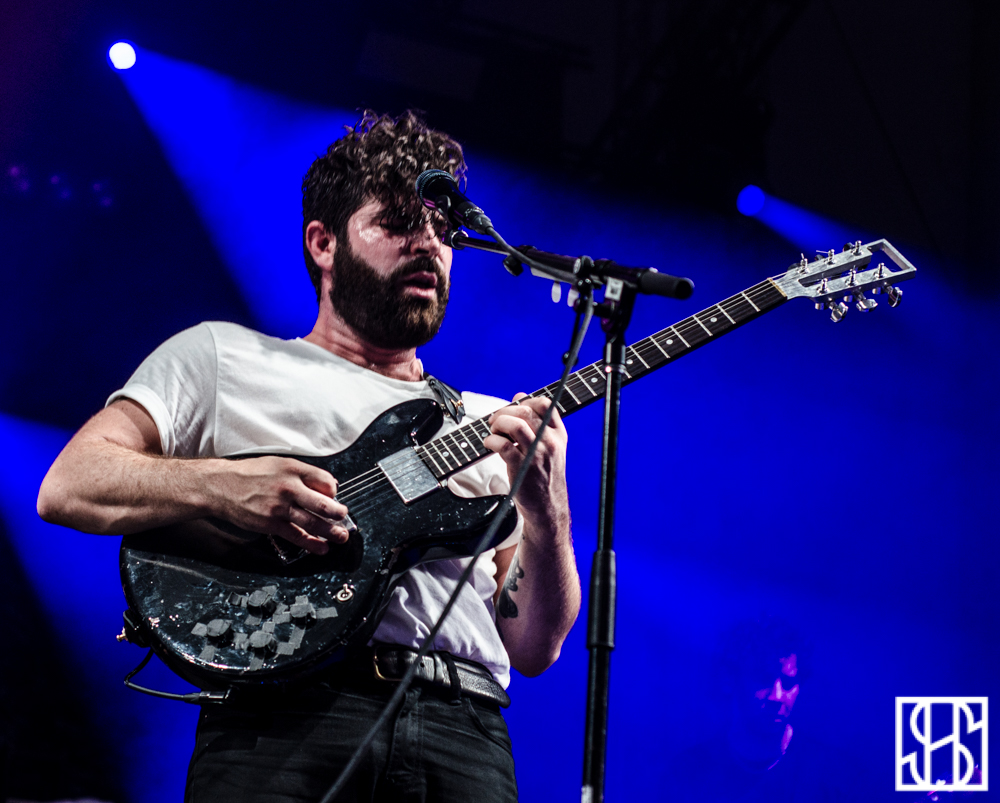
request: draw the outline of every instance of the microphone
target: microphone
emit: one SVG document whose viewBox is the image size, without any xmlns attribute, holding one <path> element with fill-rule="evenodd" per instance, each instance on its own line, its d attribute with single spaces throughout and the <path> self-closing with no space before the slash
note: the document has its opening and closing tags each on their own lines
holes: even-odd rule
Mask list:
<svg viewBox="0 0 1000 803">
<path fill-rule="evenodd" d="M 416 178 L 416 191 L 421 201 L 426 207 L 440 211 L 447 217 L 481 235 L 488 235 L 488 229 L 492 228 L 492 223 L 482 210 L 460 192 L 456 181 L 450 174 L 442 170 L 426 170 Z"/>
</svg>

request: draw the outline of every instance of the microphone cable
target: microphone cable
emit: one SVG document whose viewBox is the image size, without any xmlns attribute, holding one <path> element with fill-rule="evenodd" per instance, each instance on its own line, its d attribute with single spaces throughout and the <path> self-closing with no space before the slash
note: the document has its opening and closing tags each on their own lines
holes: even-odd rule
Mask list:
<svg viewBox="0 0 1000 803">
<path fill-rule="evenodd" d="M 399 705 L 413 681 L 420 659 L 429 652 L 433 641 L 453 607 L 461 590 L 470 577 L 480 556 L 491 542 L 512 505 L 514 497 L 524 480 L 533 457 L 560 400 L 573 368 L 576 364 L 585 334 L 592 318 L 594 303 L 591 295 L 586 293 L 582 311 L 578 310 L 570 349 L 564 357 L 564 371 L 550 404 L 542 417 L 541 424 L 508 493 L 498 509 L 489 527 L 479 541 L 468 565 L 458 580 L 455 589 L 447 601 L 441 613 L 417 651 L 417 657 L 400 680 L 394 693 L 379 716 L 361 741 L 334 783 L 323 797 L 319 803 L 333 803 L 357 768 L 365 751 Z M 518 258 L 522 258 L 516 250 L 507 245 L 491 227 L 490 231 L 497 241 Z"/>
</svg>

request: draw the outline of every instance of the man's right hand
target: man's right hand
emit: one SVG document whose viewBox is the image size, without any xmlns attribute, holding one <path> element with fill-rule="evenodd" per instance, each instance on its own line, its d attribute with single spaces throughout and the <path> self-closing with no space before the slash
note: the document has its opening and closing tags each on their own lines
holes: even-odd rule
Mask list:
<svg viewBox="0 0 1000 803">
<path fill-rule="evenodd" d="M 97 414 L 71 439 L 48 472 L 38 495 L 38 513 L 47 521 L 88 532 L 103 534 L 128 534 L 208 516 L 221 517 L 245 529 L 282 538 L 318 555 L 328 551 L 329 542 L 342 543 L 349 537 L 343 521 L 348 509 L 334 499 L 338 484 L 329 472 L 290 457 L 262 457 L 237 460 L 215 459 L 180 459 L 163 457 L 159 434 L 152 418 L 142 406 L 130 400 L 119 400 Z"/>
<path fill-rule="evenodd" d="M 348 513 L 346 506 L 335 500 L 337 481 L 325 470 L 292 458 L 270 456 L 227 461 L 213 461 L 208 477 L 209 507 L 219 516 L 247 530 L 277 536 L 318 555 L 327 552 L 329 542 L 344 543 L 349 538 L 344 519 Z"/>
</svg>

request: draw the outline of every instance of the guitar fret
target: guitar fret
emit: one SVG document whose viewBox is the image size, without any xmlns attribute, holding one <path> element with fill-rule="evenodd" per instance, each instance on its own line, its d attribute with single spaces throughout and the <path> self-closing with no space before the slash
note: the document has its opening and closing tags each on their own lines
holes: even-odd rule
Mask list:
<svg viewBox="0 0 1000 803">
<path fill-rule="evenodd" d="M 787 300 L 779 288 L 768 280 L 761 283 L 625 348 L 624 382 L 631 382 L 648 372 L 680 357 Z M 472 422 L 419 448 L 420 455 L 438 477 L 443 477 L 489 454 L 483 442 L 491 433 L 485 418 Z M 571 374 L 556 409 L 563 415 L 570 414 L 603 396 L 606 378 L 603 362 L 596 362 Z M 552 383 L 535 392 L 530 398 L 547 398 L 552 400 L 559 383 Z"/>
<path fill-rule="evenodd" d="M 430 445 L 428 444 L 421 448 L 420 454 L 423 459 L 424 457 L 426 463 L 428 458 L 433 465 L 429 466 L 437 477 L 441 477 L 445 475 L 445 470 L 439 465 L 432 452 L 428 447 Z"/>
<path fill-rule="evenodd" d="M 633 347 L 629 347 L 626 351 L 626 358 L 630 350 L 635 358 L 641 362 L 645 368 L 649 369 L 650 365 L 645 361 L 637 350 Z M 625 362 L 629 363 L 628 358 Z"/>
<path fill-rule="evenodd" d="M 695 315 L 675 325 L 674 329 L 686 335 L 687 345 L 691 348 L 696 347 L 708 341 L 712 337 L 711 333 Z"/>
<path fill-rule="evenodd" d="M 728 307 L 729 310 L 738 321 L 742 322 L 749 319 L 757 314 L 756 308 L 740 294 L 722 303 L 720 306 Z"/>
<path fill-rule="evenodd" d="M 659 350 L 665 358 L 670 359 L 670 355 L 660 344 L 657 339 L 657 335 L 653 335 L 649 339 Z"/>
<path fill-rule="evenodd" d="M 658 368 L 668 360 L 667 355 L 663 353 L 663 349 L 656 345 L 656 341 L 651 338 L 647 338 L 633 345 L 632 350 L 646 368 L 642 373 Z"/>
<path fill-rule="evenodd" d="M 454 447 L 461 451 L 462 456 L 467 459 L 470 457 L 469 452 L 471 452 L 473 457 L 478 457 L 479 455 L 475 448 L 470 445 L 467 438 L 463 436 L 458 438 L 458 435 L 463 432 L 459 430 L 450 435 L 454 444 Z"/>
<path fill-rule="evenodd" d="M 681 341 L 683 342 L 686 347 L 690 348 L 690 344 L 688 342 L 679 332 L 675 325 L 674 327 L 670 327 Z"/>
<path fill-rule="evenodd" d="M 596 381 L 599 377 L 594 378 L 589 381 L 583 381 L 583 377 L 581 375 L 581 383 L 583 386 L 590 394 L 593 398 L 601 394 L 595 389 Z"/>
<path fill-rule="evenodd" d="M 459 468 L 461 464 L 453 455 L 449 449 L 444 448 L 443 438 L 432 442 L 428 445 L 433 445 L 435 450 L 449 473 Z"/>
<path fill-rule="evenodd" d="M 729 330 L 730 327 L 726 321 L 720 321 L 718 316 L 713 310 L 722 311 L 717 307 L 713 307 L 700 314 L 707 317 L 707 321 L 699 318 L 699 322 L 709 331 L 712 336 L 716 336 Z"/>
</svg>

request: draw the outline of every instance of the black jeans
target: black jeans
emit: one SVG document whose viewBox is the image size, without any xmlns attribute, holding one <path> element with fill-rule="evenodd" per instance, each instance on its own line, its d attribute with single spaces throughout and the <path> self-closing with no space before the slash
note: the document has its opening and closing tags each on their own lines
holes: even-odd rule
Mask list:
<svg viewBox="0 0 1000 803">
<path fill-rule="evenodd" d="M 241 707 L 206 706 L 202 711 L 187 780 L 186 803 L 292 803 L 317 803 L 331 786 L 395 688 L 386 682 L 361 677 L 321 684 L 293 695 Z M 372 743 L 339 802 L 376 801 L 383 803 L 457 802 L 509 803 L 517 799 L 512 752 L 506 725 L 497 706 L 431 686 L 413 684 L 400 708 Z"/>
</svg>

